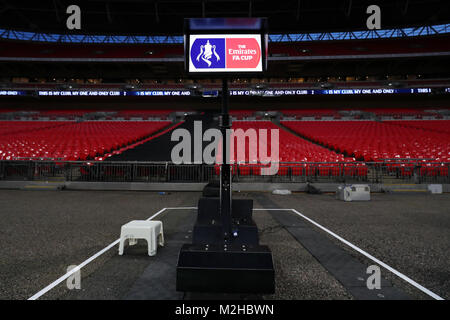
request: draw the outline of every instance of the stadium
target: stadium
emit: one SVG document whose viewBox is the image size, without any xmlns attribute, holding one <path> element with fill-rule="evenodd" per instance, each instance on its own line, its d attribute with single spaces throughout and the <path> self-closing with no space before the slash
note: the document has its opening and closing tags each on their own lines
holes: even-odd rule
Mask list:
<svg viewBox="0 0 450 320">
<path fill-rule="evenodd" d="M 450 28 L 450 4 L 444 0 L 342 1 L 189 0 L 127 1 L 0 1 L 0 260 L 0 300 L 256 300 L 263 306 L 274 300 L 442 300 L 450 298 Z"/>
</svg>

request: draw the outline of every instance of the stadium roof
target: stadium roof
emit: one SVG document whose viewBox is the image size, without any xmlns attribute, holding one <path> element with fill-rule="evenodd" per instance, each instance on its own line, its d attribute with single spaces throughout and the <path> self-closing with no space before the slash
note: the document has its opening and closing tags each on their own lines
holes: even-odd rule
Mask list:
<svg viewBox="0 0 450 320">
<path fill-rule="evenodd" d="M 63 34 L 32 32 L 0 29 L 0 39 L 25 41 L 67 43 L 97 43 L 101 44 L 105 43 L 124 44 L 182 44 L 184 40 L 183 36 L 179 35 L 121 35 L 77 34 Z M 450 24 L 428 26 L 387 29 L 377 30 L 353 31 L 331 32 L 305 33 L 297 33 L 269 34 L 269 42 L 290 42 L 325 41 L 350 40 L 385 39 L 450 34 Z"/>
<path fill-rule="evenodd" d="M 275 34 L 292 33 L 290 34 L 341 31 L 364 30 L 367 18 L 366 9 L 369 5 L 376 4 L 382 8 L 382 28 L 387 29 L 450 24 L 450 2 L 446 0 L 342 0 L 293 0 L 281 1 L 255 0 L 94 0 L 87 1 L 47 0 L 42 1 L 0 0 L 0 29 L 25 31 L 29 32 L 61 34 L 68 33 L 66 26 L 66 9 L 69 5 L 78 4 L 82 11 L 82 27 L 78 34 L 159 35 L 182 35 L 184 17 L 267 17 L 269 21 L 270 33 Z"/>
</svg>

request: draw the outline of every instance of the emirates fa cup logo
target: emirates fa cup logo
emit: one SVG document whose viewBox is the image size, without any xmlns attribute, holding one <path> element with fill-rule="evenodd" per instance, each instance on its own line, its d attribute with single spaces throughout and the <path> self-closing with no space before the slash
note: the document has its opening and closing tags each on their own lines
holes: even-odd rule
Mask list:
<svg viewBox="0 0 450 320">
<path fill-rule="evenodd" d="M 210 67 L 212 62 L 210 61 L 213 55 L 214 55 L 218 63 L 219 60 L 220 62 L 220 56 L 217 54 L 215 45 L 211 45 L 209 40 L 208 39 L 206 45 L 201 45 L 200 48 L 200 52 L 195 60 L 199 61 L 201 57 L 201 59 L 208 64 L 208 67 Z"/>
</svg>

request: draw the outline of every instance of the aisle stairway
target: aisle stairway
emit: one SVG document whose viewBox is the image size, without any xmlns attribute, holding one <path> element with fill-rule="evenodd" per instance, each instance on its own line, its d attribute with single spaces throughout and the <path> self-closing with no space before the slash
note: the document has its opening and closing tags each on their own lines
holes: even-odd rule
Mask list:
<svg viewBox="0 0 450 320">
<path fill-rule="evenodd" d="M 171 141 L 171 137 L 174 129 L 173 129 L 132 149 L 127 150 L 120 154 L 112 156 L 107 160 L 114 161 L 154 161 L 171 162 L 171 154 L 173 147 L 179 143 L 178 141 Z M 205 131 L 210 128 L 218 128 L 218 123 L 214 119 L 212 114 L 206 114 L 204 115 L 188 115 L 182 123 L 175 128 L 178 129 L 187 129 L 191 134 L 191 159 L 193 159 L 194 145 L 194 121 L 202 121 L 202 136 Z M 208 143 L 202 143 L 204 148 Z"/>
</svg>

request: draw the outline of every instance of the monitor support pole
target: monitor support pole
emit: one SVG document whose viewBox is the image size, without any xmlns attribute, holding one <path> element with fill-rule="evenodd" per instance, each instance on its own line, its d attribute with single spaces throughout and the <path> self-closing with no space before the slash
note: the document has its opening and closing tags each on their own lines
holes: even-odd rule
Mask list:
<svg viewBox="0 0 450 320">
<path fill-rule="evenodd" d="M 231 228 L 232 228 L 231 216 L 232 212 L 231 182 L 231 173 L 229 159 L 229 154 L 228 150 L 229 146 L 229 139 L 228 134 L 231 127 L 228 103 L 228 78 L 222 78 L 222 110 L 220 128 L 222 135 L 222 158 L 220 182 L 220 213 L 222 222 L 224 241 L 225 244 L 230 242 L 232 237 L 233 237 Z"/>
<path fill-rule="evenodd" d="M 275 273 L 272 254 L 268 246 L 259 244 L 258 230 L 253 218 L 253 201 L 249 199 L 236 199 L 232 202 L 232 170 L 234 161 L 234 147 L 231 142 L 231 118 L 229 112 L 229 79 L 242 74 L 245 78 L 266 71 L 267 25 L 267 18 L 193 18 L 186 19 L 184 24 L 185 44 L 185 70 L 190 74 L 207 78 L 218 77 L 222 78 L 222 103 L 219 127 L 222 137 L 222 150 L 217 150 L 217 165 L 220 165 L 220 195 L 214 194 L 214 197 L 207 197 L 208 191 L 199 199 L 197 219 L 192 232 L 192 243 L 183 244 L 178 257 L 176 279 L 176 290 L 182 292 L 200 292 L 208 294 L 214 293 L 247 294 L 273 294 L 275 290 Z M 243 45 L 248 45 L 261 54 L 257 57 L 261 60 L 259 64 L 248 69 L 249 72 L 221 63 L 221 67 L 208 69 L 202 62 L 196 60 L 200 52 L 205 54 L 201 47 L 210 41 L 215 43 L 218 50 L 216 58 L 226 59 L 227 39 L 232 39 Z M 252 35 L 247 39 L 241 35 Z"/>
<path fill-rule="evenodd" d="M 273 294 L 275 290 L 275 274 L 272 255 L 269 247 L 259 244 L 258 229 L 252 218 L 253 201 L 249 199 L 236 199 L 232 206 L 230 151 L 230 135 L 231 121 L 228 108 L 228 81 L 225 77 L 222 81 L 222 109 L 220 125 L 220 131 L 222 135 L 222 162 L 220 166 L 220 199 L 203 197 L 199 200 L 197 221 L 193 229 L 193 244 L 183 244 L 178 257 L 176 289 L 182 292 L 200 292 L 210 294 L 218 293 L 223 300 L 222 293 L 239 294 Z"/>
</svg>

